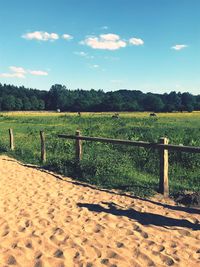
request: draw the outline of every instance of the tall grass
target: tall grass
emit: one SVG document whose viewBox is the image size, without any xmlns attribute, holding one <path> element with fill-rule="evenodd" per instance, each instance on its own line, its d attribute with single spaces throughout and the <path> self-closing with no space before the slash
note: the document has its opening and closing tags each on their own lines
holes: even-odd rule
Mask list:
<svg viewBox="0 0 200 267">
<path fill-rule="evenodd" d="M 120 145 L 116 145 L 88 142 L 84 142 L 83 147 L 83 159 L 78 167 L 75 160 L 74 141 L 61 139 L 56 136 L 59 134 L 74 134 L 77 129 L 81 130 L 82 135 L 116 138 L 131 140 L 139 140 L 153 142 L 157 142 L 159 138 L 164 136 L 169 138 L 171 144 L 179 144 L 200 146 L 200 113 L 166 114 L 159 114 L 158 118 L 150 118 L 147 113 L 136 113 L 120 114 L 120 119 L 113 119 L 110 113 L 104 114 L 84 114 L 80 117 L 75 114 L 30 114 L 2 114 L 0 117 L 0 153 L 6 153 L 25 162 L 40 165 L 40 144 L 39 131 L 44 130 L 46 136 L 47 154 L 47 161 L 44 167 L 69 176 L 100 186 L 129 191 L 136 195 L 144 196 L 151 195 L 156 192 L 158 186 L 159 170 L 159 158 L 157 150 L 131 147 Z M 200 190 L 200 155 L 196 154 L 175 152 L 170 152 L 169 161 L 169 166 L 170 190 L 171 194 L 180 191 L 187 190 L 196 191 Z M 13 128 L 16 148 L 13 152 L 9 151 L 8 134 L 8 128 Z"/>
</svg>

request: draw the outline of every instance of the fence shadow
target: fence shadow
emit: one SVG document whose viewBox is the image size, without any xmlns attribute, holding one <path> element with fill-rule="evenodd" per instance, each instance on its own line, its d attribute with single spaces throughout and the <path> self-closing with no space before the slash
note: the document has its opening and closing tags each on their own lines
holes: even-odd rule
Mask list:
<svg viewBox="0 0 200 267">
<path fill-rule="evenodd" d="M 143 201 L 163 207 L 169 209 L 177 211 L 181 211 L 186 212 L 192 214 L 200 214 L 200 209 L 193 208 L 182 206 L 176 206 L 163 203 L 152 200 L 147 198 L 143 198 L 129 194 L 128 195 L 125 191 L 124 193 L 120 192 L 115 192 L 111 190 L 102 188 L 98 188 L 92 185 L 91 185 L 84 183 L 75 181 L 71 181 L 73 184 L 81 186 L 90 188 L 92 189 L 101 191 L 116 195 L 124 196 L 133 199 L 135 199 Z"/>
<path fill-rule="evenodd" d="M 192 223 L 187 220 L 183 219 L 176 219 L 168 217 L 161 215 L 151 213 L 139 212 L 133 209 L 127 209 L 125 210 L 120 208 L 119 206 L 112 202 L 102 202 L 102 203 L 107 205 L 108 209 L 98 204 L 80 203 L 77 204 L 78 207 L 83 207 L 88 209 L 89 211 L 101 213 L 102 212 L 110 214 L 117 216 L 124 216 L 130 219 L 138 221 L 140 224 L 145 225 L 151 225 L 163 227 L 180 227 L 187 228 L 193 230 L 200 230 L 200 224 L 196 224 Z"/>
</svg>

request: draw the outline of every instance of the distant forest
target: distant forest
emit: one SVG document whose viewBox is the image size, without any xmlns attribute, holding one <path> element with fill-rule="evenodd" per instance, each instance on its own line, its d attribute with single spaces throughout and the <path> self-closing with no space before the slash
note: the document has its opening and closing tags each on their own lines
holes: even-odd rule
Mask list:
<svg viewBox="0 0 200 267">
<path fill-rule="evenodd" d="M 105 92 L 102 90 L 96 90 L 92 89 L 88 91 L 80 89 L 72 90 L 67 89 L 64 85 L 56 84 L 51 87 L 49 91 L 26 88 L 22 86 L 18 87 L 13 85 L 0 84 L 0 111 L 27 110 L 50 110 L 71 111 L 79 112 L 84 111 L 100 112 L 103 111 L 141 111 L 162 112 L 185 111 L 191 112 L 194 110 L 200 110 L 200 95 L 195 96 L 187 92 L 183 93 L 173 91 L 173 92 L 161 94 L 147 93 L 146 94 L 138 90 L 128 90 L 124 89 L 112 92 Z"/>
</svg>

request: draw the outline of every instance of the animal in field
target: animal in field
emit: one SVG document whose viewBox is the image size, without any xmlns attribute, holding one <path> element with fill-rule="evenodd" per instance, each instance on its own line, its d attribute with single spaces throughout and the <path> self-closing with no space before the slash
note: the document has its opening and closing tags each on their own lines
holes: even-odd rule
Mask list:
<svg viewBox="0 0 200 267">
<path fill-rule="evenodd" d="M 81 117 L 81 112 L 78 112 L 78 116 Z"/>
<path fill-rule="evenodd" d="M 116 114 L 112 115 L 112 118 L 118 119 L 119 117 L 119 113 L 114 113 Z"/>
<path fill-rule="evenodd" d="M 156 113 L 150 113 L 150 115 L 148 116 L 153 117 L 157 117 Z"/>
</svg>

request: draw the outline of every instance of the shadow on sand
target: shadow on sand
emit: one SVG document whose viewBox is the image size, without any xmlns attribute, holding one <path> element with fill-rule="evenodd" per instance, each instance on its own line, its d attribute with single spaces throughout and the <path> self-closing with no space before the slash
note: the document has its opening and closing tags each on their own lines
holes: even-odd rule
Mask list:
<svg viewBox="0 0 200 267">
<path fill-rule="evenodd" d="M 145 225 L 151 225 L 163 227 L 179 227 L 188 228 L 194 230 L 200 230 L 200 224 L 196 224 L 192 223 L 187 220 L 183 219 L 176 219 L 156 214 L 151 213 L 139 212 L 133 209 L 126 209 L 126 210 L 119 208 L 121 207 L 112 202 L 108 203 L 106 202 L 102 202 L 102 203 L 107 205 L 108 209 L 98 204 L 78 203 L 77 206 L 86 208 L 90 211 L 99 213 L 102 212 L 110 214 L 117 216 L 124 216 L 130 219 L 137 220 L 140 224 Z"/>
</svg>

